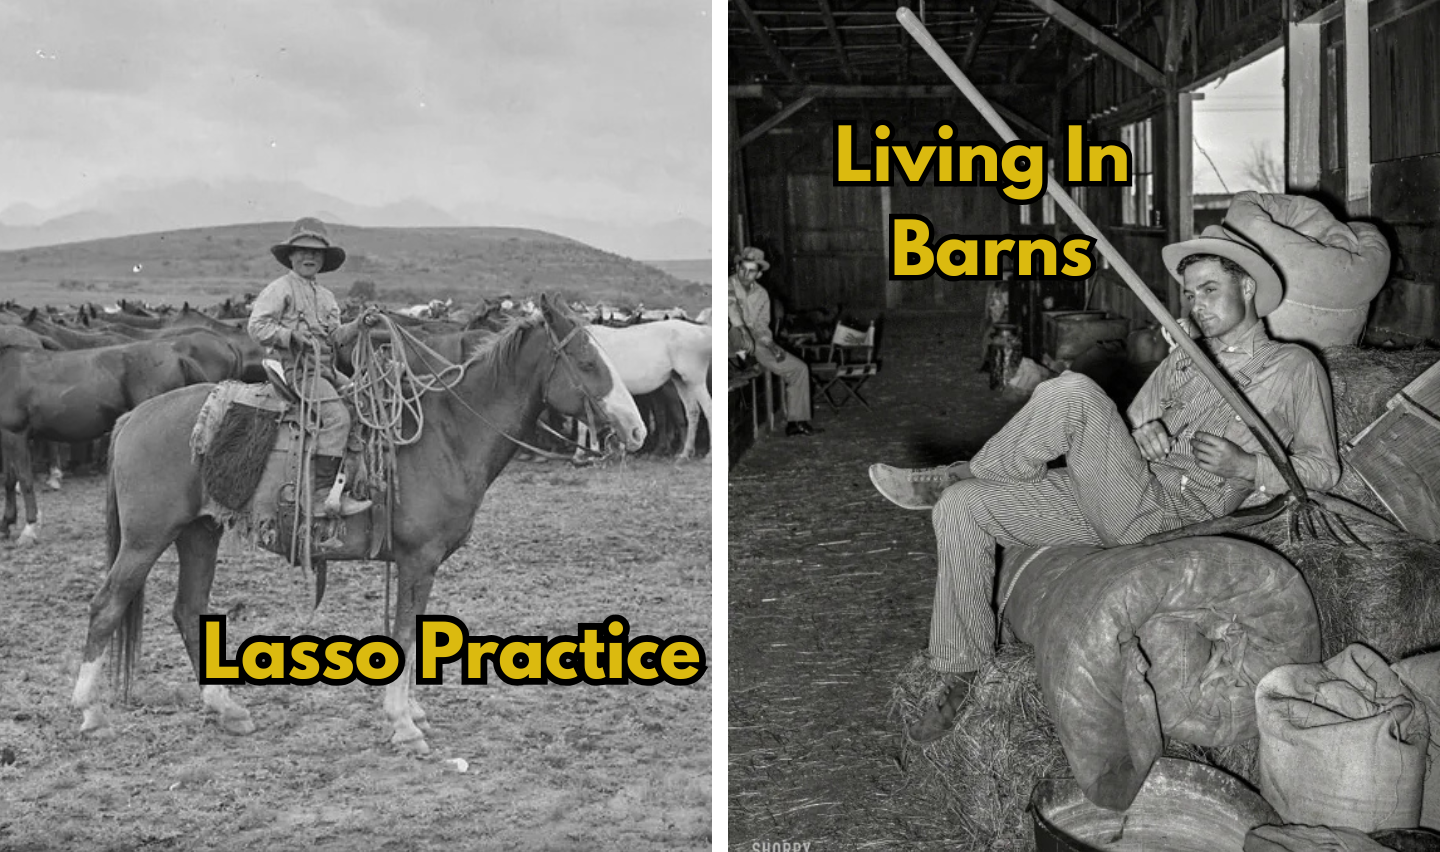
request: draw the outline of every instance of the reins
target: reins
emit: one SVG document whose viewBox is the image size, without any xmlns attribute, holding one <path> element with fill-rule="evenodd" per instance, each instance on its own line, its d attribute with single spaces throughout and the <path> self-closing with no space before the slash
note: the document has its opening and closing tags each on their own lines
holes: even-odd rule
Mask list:
<svg viewBox="0 0 1440 852">
<path fill-rule="evenodd" d="M 353 384 L 350 390 L 360 422 L 392 446 L 404 446 L 418 441 L 424 429 L 424 412 L 421 400 L 425 393 L 438 390 L 445 392 L 462 407 L 513 444 L 542 457 L 565 460 L 570 457 L 536 447 L 506 430 L 469 403 L 454 390 L 469 368 L 484 353 L 477 353 L 459 364 L 453 363 L 387 316 L 378 314 L 379 325 L 391 335 L 391 346 L 377 348 L 368 334 L 362 332 L 355 351 Z M 558 338 L 550 322 L 542 320 L 551 345 L 551 361 L 546 381 L 553 377 L 556 367 L 563 363 L 577 386 L 590 414 L 604 410 L 583 382 L 566 347 L 584 327 L 576 324 L 563 339 Z M 418 373 L 411 364 L 409 350 L 412 346 L 432 370 L 428 373 Z M 409 435 L 404 432 L 404 419 L 408 412 L 414 425 Z M 431 357 L 439 364 L 439 370 L 430 362 Z M 586 448 L 579 448 L 590 454 L 601 456 Z M 381 348 L 388 348 L 388 355 L 381 355 Z"/>
</svg>

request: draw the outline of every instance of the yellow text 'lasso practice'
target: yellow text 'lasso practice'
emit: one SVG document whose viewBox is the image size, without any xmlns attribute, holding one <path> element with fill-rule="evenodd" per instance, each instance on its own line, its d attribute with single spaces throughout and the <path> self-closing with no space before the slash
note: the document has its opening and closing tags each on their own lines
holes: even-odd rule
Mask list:
<svg viewBox="0 0 1440 852">
<path fill-rule="evenodd" d="M 602 623 L 580 623 L 574 636 L 471 636 L 462 620 L 447 615 L 416 616 L 416 683 L 443 684 L 444 666 L 460 661 L 461 684 L 485 684 L 491 671 L 507 684 L 689 684 L 699 679 L 707 670 L 704 647 L 688 636 L 629 636 L 629 622 L 615 614 Z M 390 684 L 406 671 L 405 652 L 388 636 L 371 636 L 361 640 L 339 634 L 325 639 L 313 636 L 252 636 L 240 645 L 234 660 L 225 659 L 225 617 L 220 615 L 201 615 L 201 684 L 311 684 L 344 685 L 356 680 L 372 685 Z"/>
</svg>

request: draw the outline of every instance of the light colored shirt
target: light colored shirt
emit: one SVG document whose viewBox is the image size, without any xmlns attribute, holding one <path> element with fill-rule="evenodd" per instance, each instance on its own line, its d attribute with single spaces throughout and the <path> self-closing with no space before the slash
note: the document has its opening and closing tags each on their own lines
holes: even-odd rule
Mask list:
<svg viewBox="0 0 1440 852">
<path fill-rule="evenodd" d="M 747 290 L 743 282 L 736 276 L 731 276 L 730 281 L 730 312 L 749 333 L 757 345 L 771 350 L 775 348 L 770 327 L 771 319 L 771 307 L 769 293 L 761 286 L 755 283 Z"/>
<path fill-rule="evenodd" d="M 304 278 L 292 270 L 265 287 L 253 304 L 247 330 L 252 338 L 273 353 L 287 355 L 293 351 L 292 344 L 296 332 L 303 329 L 313 336 L 323 345 L 332 343 L 332 337 L 340 325 L 340 311 L 334 295 L 325 287 Z"/>
<path fill-rule="evenodd" d="M 1255 489 L 1271 497 L 1289 491 L 1284 479 L 1251 431 L 1178 347 L 1156 368 L 1126 412 L 1133 428 L 1156 419 L 1162 420 L 1174 443 L 1167 457 L 1148 464 L 1167 492 L 1194 505 L 1197 501 L 1216 517 L 1234 512 Z M 1316 356 L 1303 346 L 1275 341 L 1266 333 L 1263 322 L 1256 322 L 1234 345 L 1224 346 L 1213 340 L 1204 340 L 1219 367 L 1250 402 L 1289 453 L 1293 469 L 1304 486 L 1326 492 L 1340 477 L 1330 383 Z M 1224 437 L 1258 458 L 1254 481 L 1224 478 L 1201 469 L 1194 456 L 1192 440 L 1196 431 Z"/>
</svg>

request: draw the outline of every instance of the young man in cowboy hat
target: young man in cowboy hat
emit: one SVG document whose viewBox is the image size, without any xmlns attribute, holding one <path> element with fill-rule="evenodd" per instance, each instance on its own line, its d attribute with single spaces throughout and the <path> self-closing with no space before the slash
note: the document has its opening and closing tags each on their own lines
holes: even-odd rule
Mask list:
<svg viewBox="0 0 1440 852">
<path fill-rule="evenodd" d="M 871 479 L 886 498 L 907 509 L 931 509 L 940 557 L 929 644 L 930 665 L 947 685 L 944 694 L 907 733 L 919 743 L 938 739 L 952 727 L 981 665 L 994 654 L 996 620 L 990 601 L 995 581 L 995 544 L 1116 546 L 1135 543 L 1149 535 L 1232 513 L 1253 491 L 1272 496 L 1285 492 L 1286 484 L 1253 435 L 1184 354 L 1176 348 L 1154 371 L 1122 419 L 1115 405 L 1091 379 L 1071 371 L 1039 385 L 1026 405 L 970 461 L 928 471 L 871 466 Z M 1282 303 L 1282 285 L 1276 269 L 1243 238 L 1222 226 L 1211 226 L 1199 238 L 1165 247 L 1161 252 L 1167 269 L 1181 282 L 1186 307 L 1215 362 L 1249 400 L 1286 447 L 1298 477 L 1309 489 L 1328 490 L 1339 478 L 1330 384 L 1316 357 L 1303 347 L 1271 340 L 1261 319 Z M 1048 469 L 1047 462 L 1065 456 L 1067 468 Z"/>
<path fill-rule="evenodd" d="M 249 335 L 281 361 L 293 386 L 299 360 L 312 352 L 318 354 L 323 375 L 315 383 L 315 398 L 321 426 L 315 442 L 314 473 L 315 513 L 342 517 L 365 511 L 372 504 L 343 494 L 338 503 L 325 502 L 339 471 L 350 428 L 350 414 L 324 373 L 331 365 L 333 348 L 355 339 L 354 324 L 341 327 L 338 303 L 330 290 L 316 282 L 316 275 L 341 267 L 347 255 L 343 249 L 331 242 L 324 223 L 314 218 L 302 218 L 295 223 L 287 240 L 271 247 L 272 256 L 290 271 L 268 285 L 254 301 L 248 325 Z M 309 393 L 309 388 L 295 387 L 300 393 Z"/>
<path fill-rule="evenodd" d="M 811 415 L 811 395 L 809 370 L 804 362 L 788 353 L 774 340 L 770 329 L 771 311 L 769 293 L 758 284 L 758 279 L 770 266 L 759 247 L 745 247 L 735 259 L 736 270 L 730 279 L 729 303 L 731 351 L 752 353 L 763 368 L 780 376 L 785 388 L 786 436 L 809 436 L 817 431 L 809 422 Z"/>
</svg>

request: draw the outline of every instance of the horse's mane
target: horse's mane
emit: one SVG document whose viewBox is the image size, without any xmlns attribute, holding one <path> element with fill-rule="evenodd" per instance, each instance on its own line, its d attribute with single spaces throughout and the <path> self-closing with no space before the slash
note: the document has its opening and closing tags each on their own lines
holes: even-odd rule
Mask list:
<svg viewBox="0 0 1440 852">
<path fill-rule="evenodd" d="M 540 327 L 544 322 L 543 316 L 536 316 L 509 318 L 493 339 L 486 342 L 461 363 L 465 382 L 473 373 L 479 379 L 483 396 L 489 397 L 491 391 L 499 391 L 502 382 L 513 378 L 525 332 Z"/>
</svg>

